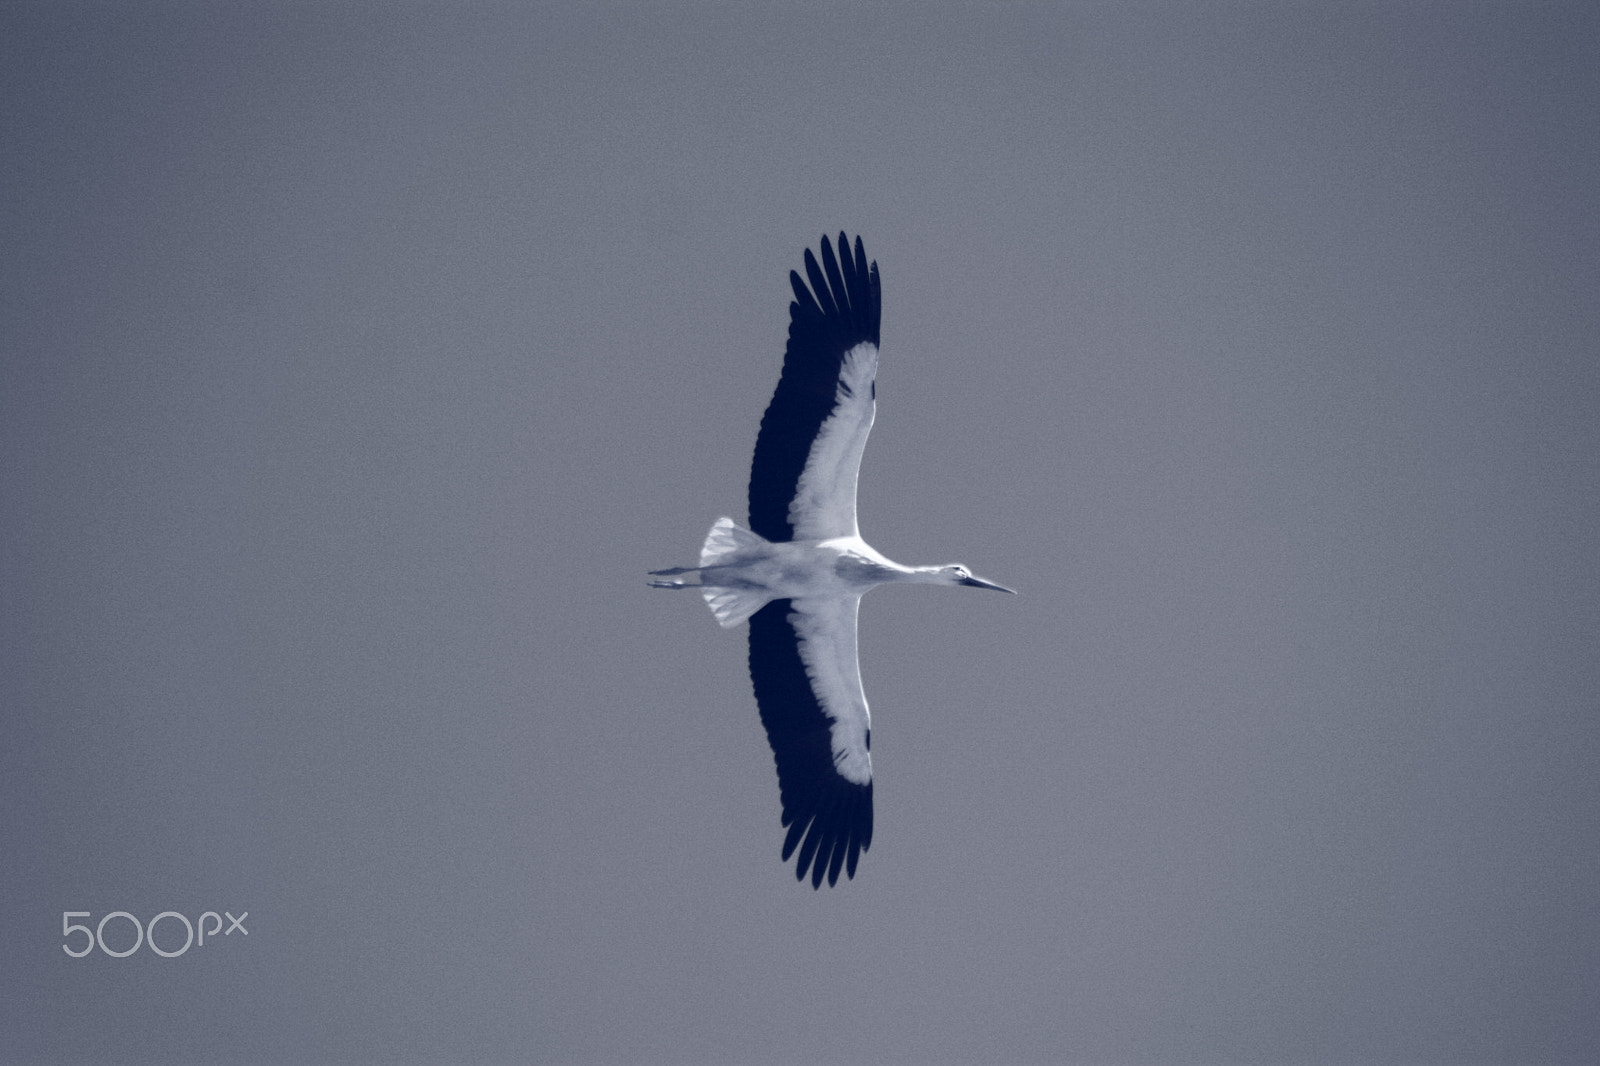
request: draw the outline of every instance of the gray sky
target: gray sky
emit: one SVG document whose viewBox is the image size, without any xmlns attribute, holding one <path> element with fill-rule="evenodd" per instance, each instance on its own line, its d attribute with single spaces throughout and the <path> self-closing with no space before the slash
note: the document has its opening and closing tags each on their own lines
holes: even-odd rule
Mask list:
<svg viewBox="0 0 1600 1066">
<path fill-rule="evenodd" d="M 0 1004 L 0 1057 L 8 1061 L 1069 1062 L 1591 1062 L 1600 1056 L 1600 300 L 1600 20 L 1591 4 L 1218 4 L 1006 6 L 647 6 L 9 3 L 0 9 L 0 447 Z M 782 360 L 790 271 L 822 232 L 861 231 L 885 286 L 878 423 L 861 476 L 863 534 L 904 563 L 965 562 L 1023 597 L 899 587 L 869 596 L 861 613 L 863 674 L 873 710 L 878 831 L 854 883 L 815 893 L 779 863 L 778 786 L 745 673 L 743 631 L 722 632 L 699 601 L 647 590 L 644 570 L 690 562 L 713 517 L 743 514 L 749 454 Z M 238 931 L 177 956 L 65 956 L 61 912 L 250 912 Z"/>
</svg>

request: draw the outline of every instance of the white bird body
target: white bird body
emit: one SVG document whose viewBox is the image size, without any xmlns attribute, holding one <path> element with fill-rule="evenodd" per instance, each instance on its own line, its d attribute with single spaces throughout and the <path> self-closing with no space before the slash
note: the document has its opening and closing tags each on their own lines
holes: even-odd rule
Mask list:
<svg viewBox="0 0 1600 1066">
<path fill-rule="evenodd" d="M 750 669 L 758 704 L 778 768 L 786 834 L 783 859 L 800 847 L 796 876 L 835 884 L 842 867 L 853 877 L 859 854 L 870 846 L 872 832 L 870 716 L 860 679 L 857 650 L 857 617 L 861 595 L 878 585 L 898 582 L 970 586 L 1012 592 L 957 565 L 907 567 L 889 560 L 861 539 L 855 515 L 859 464 L 874 420 L 880 295 L 876 262 L 869 271 L 859 236 L 853 257 L 841 232 L 837 262 L 825 236 L 821 244 L 825 275 L 808 249 L 805 258 L 811 290 L 791 271 L 795 295 L 783 374 L 761 425 L 750 480 L 750 530 L 723 516 L 712 525 L 701 550 L 699 566 L 653 571 L 655 588 L 699 588 L 722 627 L 750 622 Z M 675 576 L 693 573 L 693 583 Z"/>
<path fill-rule="evenodd" d="M 768 600 L 781 598 L 859 596 L 877 585 L 895 581 L 917 580 L 936 568 L 904 567 L 889 560 L 856 535 L 814 540 L 783 542 L 760 541 L 758 545 L 743 547 L 697 568 L 709 602 L 713 587 L 760 593 Z M 732 523 L 732 519 L 722 518 L 707 539 L 722 532 L 722 523 Z M 718 617 L 725 627 L 737 624 L 742 618 L 731 621 Z"/>
</svg>

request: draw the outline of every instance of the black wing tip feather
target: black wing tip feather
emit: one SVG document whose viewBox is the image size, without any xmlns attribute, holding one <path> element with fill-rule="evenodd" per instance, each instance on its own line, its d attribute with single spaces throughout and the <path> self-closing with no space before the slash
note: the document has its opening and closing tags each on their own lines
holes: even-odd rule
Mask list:
<svg viewBox="0 0 1600 1066">
<path fill-rule="evenodd" d="M 786 863 L 799 845 L 795 871 L 797 881 L 805 882 L 809 870 L 814 891 L 826 879 L 830 887 L 836 886 L 841 872 L 845 872 L 847 879 L 853 879 L 861 854 L 869 850 L 872 836 L 872 782 L 857 785 L 840 780 L 843 787 L 830 789 L 817 800 L 815 813 L 791 821 L 787 808 L 784 823 L 789 826 L 780 859 Z"/>
<path fill-rule="evenodd" d="M 825 274 L 817 269 L 817 261 L 808 247 L 804 253 L 807 275 L 816 294 L 815 306 L 827 317 L 830 306 L 838 327 L 847 339 L 846 349 L 864 340 L 879 345 L 881 318 L 881 285 L 877 263 L 866 259 L 863 240 L 859 234 L 855 238 L 853 256 L 848 235 L 841 229 L 837 241 L 837 260 L 827 234 L 820 236 L 820 247 Z"/>
<path fill-rule="evenodd" d="M 879 345 L 881 321 L 881 281 L 877 263 L 866 259 L 862 237 L 856 236 L 853 256 L 847 234 L 841 230 L 838 236 L 838 258 L 826 233 L 820 239 L 821 266 L 811 248 L 803 250 L 805 276 L 792 269 L 788 278 L 796 299 L 791 304 L 790 344 L 800 341 L 815 343 L 831 341 L 840 346 L 839 354 L 864 341 Z"/>
<path fill-rule="evenodd" d="M 797 636 L 789 619 L 792 602 L 778 599 L 762 608 L 750 619 L 750 668 L 760 713 L 778 770 L 782 810 L 781 824 L 787 827 L 781 857 L 786 863 L 798 848 L 796 879 L 804 882 L 809 871 L 815 890 L 825 877 L 832 887 L 843 870 L 853 880 L 860 854 L 870 847 L 873 829 L 872 781 L 857 785 L 840 776 L 834 769 L 828 720 L 817 703 L 797 649 Z"/>
</svg>

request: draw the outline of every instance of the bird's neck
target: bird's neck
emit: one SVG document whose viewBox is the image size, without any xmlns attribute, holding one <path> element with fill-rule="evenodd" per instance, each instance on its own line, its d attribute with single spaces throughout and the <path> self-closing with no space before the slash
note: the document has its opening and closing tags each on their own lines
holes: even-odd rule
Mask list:
<svg viewBox="0 0 1600 1066">
<path fill-rule="evenodd" d="M 899 575 L 896 580 L 908 583 L 937 584 L 947 584 L 940 565 L 903 567 L 896 564 Z"/>
<path fill-rule="evenodd" d="M 843 567 L 852 571 L 852 575 L 871 584 L 904 583 L 916 583 L 933 584 L 945 583 L 939 566 L 907 566 L 889 559 L 857 537 L 847 544 L 844 554 L 848 562 L 843 562 Z"/>
</svg>

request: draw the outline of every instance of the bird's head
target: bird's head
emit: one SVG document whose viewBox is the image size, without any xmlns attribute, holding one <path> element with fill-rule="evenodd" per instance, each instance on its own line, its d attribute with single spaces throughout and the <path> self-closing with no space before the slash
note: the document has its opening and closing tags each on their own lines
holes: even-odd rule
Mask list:
<svg viewBox="0 0 1600 1066">
<path fill-rule="evenodd" d="M 994 590 L 1014 594 L 1016 590 L 977 577 L 964 565 L 952 563 L 939 568 L 937 572 L 941 583 L 961 586 L 961 585 Z"/>
</svg>

